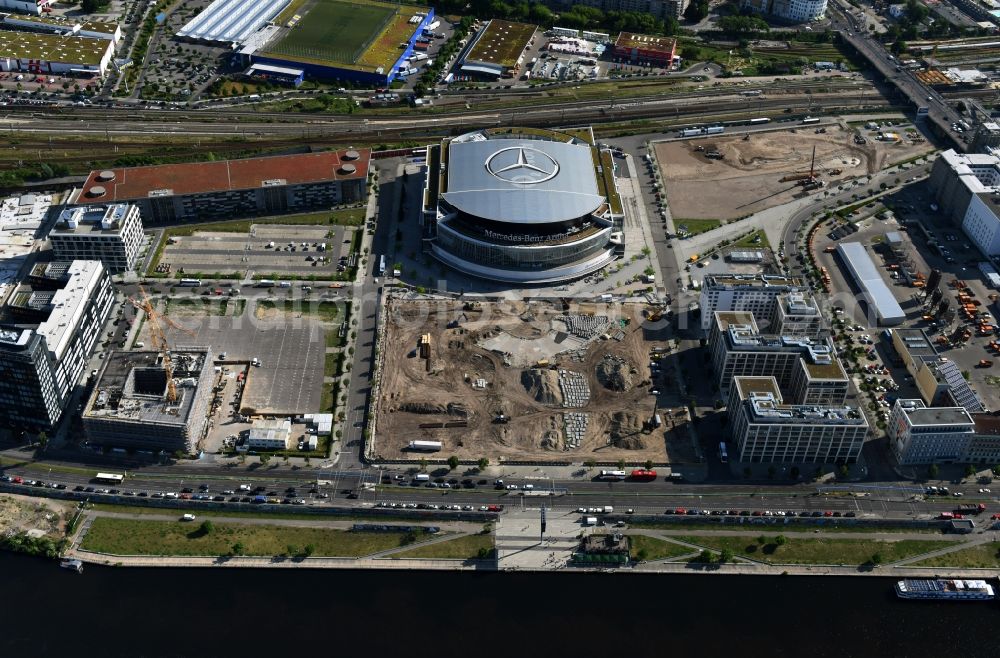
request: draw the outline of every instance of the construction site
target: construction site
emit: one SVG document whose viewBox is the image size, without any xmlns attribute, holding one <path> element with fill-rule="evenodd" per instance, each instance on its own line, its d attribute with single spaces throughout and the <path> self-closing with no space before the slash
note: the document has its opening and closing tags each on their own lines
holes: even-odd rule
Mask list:
<svg viewBox="0 0 1000 658">
<path fill-rule="evenodd" d="M 672 356 L 664 342 L 649 340 L 642 320 L 656 318 L 661 311 L 637 305 L 612 307 L 599 302 L 571 306 L 555 301 L 482 302 L 390 300 L 381 343 L 384 356 L 374 387 L 371 433 L 376 458 L 390 461 L 457 458 L 472 461 L 485 457 L 494 463 L 516 462 L 559 463 L 589 462 L 679 463 L 695 459 L 686 411 L 676 390 Z"/>
<path fill-rule="evenodd" d="M 732 220 L 812 194 L 822 193 L 823 188 L 838 185 L 876 172 L 896 162 L 907 160 L 928 150 L 926 142 L 906 140 L 884 141 L 862 137 L 856 129 L 841 125 L 827 125 L 821 127 L 805 126 L 777 131 L 765 131 L 721 135 L 698 139 L 658 142 L 654 147 L 672 214 L 675 218 Z"/>
</svg>

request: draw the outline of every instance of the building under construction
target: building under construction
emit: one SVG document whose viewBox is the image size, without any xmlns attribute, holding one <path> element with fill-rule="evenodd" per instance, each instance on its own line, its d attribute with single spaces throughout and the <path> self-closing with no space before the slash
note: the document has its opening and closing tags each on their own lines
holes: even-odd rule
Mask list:
<svg viewBox="0 0 1000 658">
<path fill-rule="evenodd" d="M 205 430 L 212 387 L 212 357 L 210 347 L 179 347 L 171 352 L 167 364 L 161 351 L 117 351 L 108 355 L 83 412 L 83 424 L 89 443 L 108 447 L 193 453 Z"/>
</svg>

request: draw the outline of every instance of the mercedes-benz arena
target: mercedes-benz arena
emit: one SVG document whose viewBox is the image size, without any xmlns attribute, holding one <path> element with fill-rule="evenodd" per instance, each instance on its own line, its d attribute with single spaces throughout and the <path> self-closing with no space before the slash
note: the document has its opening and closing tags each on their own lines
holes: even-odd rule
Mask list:
<svg viewBox="0 0 1000 658">
<path fill-rule="evenodd" d="M 528 284 L 547 283 L 575 279 L 605 267 L 621 252 L 622 206 L 616 187 L 612 152 L 596 147 L 590 128 L 565 132 L 523 128 L 483 130 L 448 139 L 428 148 L 423 221 L 424 247 L 438 260 L 463 273 L 490 280 Z"/>
</svg>

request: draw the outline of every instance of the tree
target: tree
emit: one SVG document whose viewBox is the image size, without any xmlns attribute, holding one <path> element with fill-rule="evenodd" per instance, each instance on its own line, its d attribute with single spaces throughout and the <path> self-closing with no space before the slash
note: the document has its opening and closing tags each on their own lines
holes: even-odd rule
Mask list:
<svg viewBox="0 0 1000 658">
<path fill-rule="evenodd" d="M 232 545 L 231 552 L 234 555 L 240 555 L 244 554 L 245 550 L 245 546 L 241 542 L 237 542 Z"/>
<path fill-rule="evenodd" d="M 46 432 L 42 431 L 37 435 L 37 439 L 38 443 L 40 449 L 44 451 L 46 448 L 49 438 Z"/>
<path fill-rule="evenodd" d="M 968 464 L 965 470 L 965 477 L 972 477 L 976 475 L 977 470 L 975 466 L 971 464 Z"/>
<path fill-rule="evenodd" d="M 699 0 L 696 2 L 691 2 L 684 12 L 684 18 L 691 22 L 699 22 L 705 19 L 709 13 L 709 3 L 705 0 Z"/>
<path fill-rule="evenodd" d="M 706 563 L 710 563 L 713 561 L 713 557 L 712 553 L 708 550 L 704 548 L 697 558 L 699 562 Z"/>
<path fill-rule="evenodd" d="M 477 466 L 480 471 L 485 470 L 489 465 L 489 459 L 485 457 L 481 457 L 477 462 Z"/>
<path fill-rule="evenodd" d="M 774 542 L 777 546 L 782 546 L 786 544 L 787 542 L 787 538 L 783 535 L 779 535 L 775 537 Z"/>
<path fill-rule="evenodd" d="M 589 469 L 592 469 L 596 467 L 596 462 L 593 458 L 586 460 L 584 463 L 585 467 Z M 998 465 L 997 469 L 1000 469 L 1000 465 Z"/>
<path fill-rule="evenodd" d="M 636 557 L 638 561 L 644 561 L 648 558 L 648 553 L 647 549 L 643 548 L 637 552 Z"/>
<path fill-rule="evenodd" d="M 845 464 L 841 464 L 838 469 L 838 477 L 841 479 L 846 479 L 849 475 L 849 467 Z"/>
<path fill-rule="evenodd" d="M 314 553 L 316 549 L 314 544 L 308 544 L 303 549 L 302 553 L 305 557 L 309 557 Z"/>
<path fill-rule="evenodd" d="M 427 459 L 422 457 L 419 462 L 419 467 L 421 472 L 425 472 L 427 468 Z"/>
<path fill-rule="evenodd" d="M 901 39 L 896 39 L 898 40 L 894 41 L 891 47 L 891 52 L 898 55 L 908 50 L 908 46 L 906 42 Z"/>
<path fill-rule="evenodd" d="M 625 463 L 624 459 L 619 459 L 617 463 L 618 469 L 622 471 L 625 467 Z"/>
<path fill-rule="evenodd" d="M 883 556 L 878 551 L 872 555 L 870 559 L 870 563 L 875 566 L 880 565 L 883 561 Z"/>
<path fill-rule="evenodd" d="M 653 466 L 653 464 L 652 460 L 646 460 L 644 466 L 646 470 L 652 470 Z"/>
<path fill-rule="evenodd" d="M 453 455 L 447 459 L 447 464 L 450 470 L 455 470 L 459 465 L 459 460 L 457 456 Z"/>
<path fill-rule="evenodd" d="M 937 479 L 939 474 L 940 469 L 937 464 L 931 464 L 928 468 L 927 472 L 930 479 Z"/>
<path fill-rule="evenodd" d="M 733 561 L 734 555 L 732 551 L 727 548 L 723 548 L 720 552 L 718 559 L 720 563 L 724 564 Z"/>
<path fill-rule="evenodd" d="M 202 522 L 199 528 L 199 533 L 203 536 L 210 534 L 215 529 L 213 524 L 210 520 L 206 520 Z"/>
<path fill-rule="evenodd" d="M 297 547 L 293 544 L 286 545 L 285 555 L 290 557 L 296 555 L 297 551 Z"/>
<path fill-rule="evenodd" d="M 270 460 L 272 455 L 268 454 L 260 454 L 259 456 L 259 460 L 262 465 L 266 465 Z"/>
</svg>

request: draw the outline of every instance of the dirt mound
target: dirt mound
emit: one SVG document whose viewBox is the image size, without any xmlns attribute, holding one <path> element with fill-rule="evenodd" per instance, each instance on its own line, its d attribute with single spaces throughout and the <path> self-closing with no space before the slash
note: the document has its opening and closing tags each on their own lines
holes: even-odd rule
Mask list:
<svg viewBox="0 0 1000 658">
<path fill-rule="evenodd" d="M 632 375 L 635 370 L 624 358 L 618 357 L 611 355 L 606 355 L 602 361 L 598 364 L 596 371 L 597 377 L 601 384 L 610 390 L 624 392 L 632 389 L 633 385 Z"/>
<path fill-rule="evenodd" d="M 545 405 L 558 406 L 562 404 L 562 398 L 558 383 L 558 373 L 552 370 L 530 369 L 522 372 L 521 382 L 527 392 L 538 402 Z"/>
<path fill-rule="evenodd" d="M 543 450 L 550 451 L 562 450 L 562 438 L 559 432 L 549 431 L 543 437 L 540 443 L 540 446 Z"/>
<path fill-rule="evenodd" d="M 399 411 L 418 414 L 429 414 L 446 415 L 466 417 L 469 413 L 464 404 L 460 403 L 452 403 L 442 404 L 427 402 L 404 402 L 398 406 Z"/>
<path fill-rule="evenodd" d="M 645 449 L 646 445 L 641 433 L 642 429 L 642 422 L 637 415 L 633 413 L 620 411 L 613 414 L 610 425 L 609 433 L 612 444 L 618 448 L 630 450 L 640 450 Z"/>
</svg>

